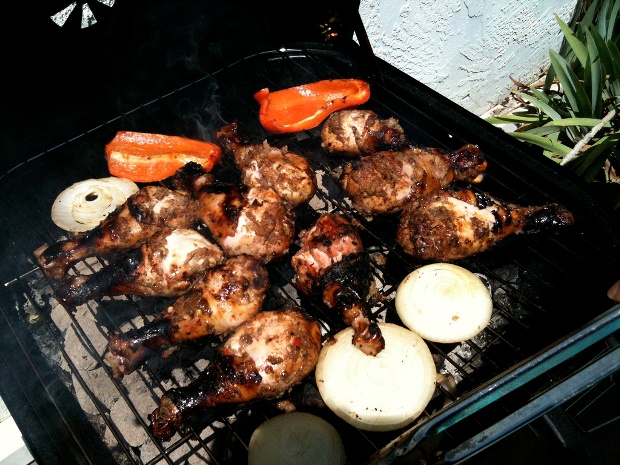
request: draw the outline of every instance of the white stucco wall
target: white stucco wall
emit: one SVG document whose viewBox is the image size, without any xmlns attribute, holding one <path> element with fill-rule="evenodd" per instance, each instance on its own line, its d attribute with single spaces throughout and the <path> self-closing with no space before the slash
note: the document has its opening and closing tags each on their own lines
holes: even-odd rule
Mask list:
<svg viewBox="0 0 620 465">
<path fill-rule="evenodd" d="M 375 54 L 473 113 L 480 115 L 505 99 L 513 86 L 510 76 L 524 83 L 532 83 L 549 64 L 549 49 L 559 50 L 563 36 L 555 19 L 555 13 L 567 23 L 572 16 L 577 0 L 361 0 L 359 11 Z"/>
</svg>

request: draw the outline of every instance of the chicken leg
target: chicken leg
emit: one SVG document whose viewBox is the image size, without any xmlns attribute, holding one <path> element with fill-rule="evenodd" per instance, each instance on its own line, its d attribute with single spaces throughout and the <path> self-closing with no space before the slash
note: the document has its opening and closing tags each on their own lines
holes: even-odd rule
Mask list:
<svg viewBox="0 0 620 465">
<path fill-rule="evenodd" d="M 322 147 L 329 153 L 347 156 L 365 156 L 383 150 L 397 150 L 403 148 L 406 142 L 403 128 L 395 118 L 390 118 L 383 120 L 374 112 L 370 110 L 354 109 L 346 109 L 332 113 L 325 121 L 321 131 Z"/>
<path fill-rule="evenodd" d="M 566 227 L 574 223 L 573 215 L 563 207 L 554 203 L 538 206 L 523 206 L 501 201 L 487 193 L 478 193 L 471 189 L 451 190 L 446 189 L 422 197 L 413 201 L 402 211 L 396 237 L 397 242 L 408 254 L 420 259 L 446 262 L 466 257 L 486 250 L 509 235 L 526 232 L 538 232 Z"/>
<path fill-rule="evenodd" d="M 353 205 L 359 212 L 368 216 L 399 212 L 406 202 L 412 199 L 447 186 L 455 181 L 477 183 L 482 182 L 487 165 L 484 154 L 474 145 L 467 145 L 454 152 L 444 152 L 434 148 L 425 149 L 412 147 L 396 152 L 385 151 L 376 153 L 344 165 L 340 182 L 352 201 Z"/>
<path fill-rule="evenodd" d="M 300 233 L 302 248 L 290 259 L 295 272 L 295 286 L 307 295 L 319 295 L 327 307 L 339 311 L 343 321 L 354 329 L 354 333 L 352 343 L 366 354 L 377 355 L 384 347 L 384 340 L 376 322 L 370 321 L 366 307 L 365 300 L 369 291 L 371 275 L 368 259 L 364 251 L 361 239 L 354 226 L 340 215 L 329 213 L 321 216 L 311 228 Z"/>
<path fill-rule="evenodd" d="M 194 285 L 190 291 L 182 296 L 153 321 L 139 328 L 123 333 L 111 335 L 105 358 L 112 368 L 113 376 L 119 378 L 132 372 L 158 350 L 168 346 L 211 335 L 224 336 L 260 310 L 269 286 L 269 280 L 266 268 L 258 260 L 246 255 L 241 255 L 231 258 L 209 270 Z"/>
<path fill-rule="evenodd" d="M 242 134 L 237 123 L 232 123 L 222 127 L 216 134 L 216 140 L 226 153 L 233 156 L 236 164 L 242 174 L 242 182 L 249 187 L 271 188 L 279 195 L 288 207 L 293 208 L 310 200 L 316 191 L 316 176 L 313 169 L 304 157 L 289 151 L 287 147 L 280 148 L 272 147 L 265 141 L 260 144 L 249 144 Z"/>
<path fill-rule="evenodd" d="M 260 187 L 249 188 L 242 184 L 234 184 L 212 181 L 198 164 L 190 163 L 176 173 L 171 182 L 177 186 L 182 186 L 192 191 L 198 202 L 198 218 L 207 226 L 213 237 L 223 249 L 227 257 L 243 254 L 247 254 L 266 263 L 285 255 L 293 241 L 295 232 L 294 213 L 273 189 Z"/>
<path fill-rule="evenodd" d="M 263 311 L 240 325 L 218 351 L 203 373 L 193 382 L 184 387 L 167 391 L 161 399 L 159 405 L 148 417 L 152 434 L 163 440 L 170 439 L 188 418 L 222 403 L 239 403 L 257 399 L 274 399 L 280 397 L 310 374 L 317 364 L 321 346 L 321 333 L 319 325 L 299 310 L 290 308 L 282 311 Z"/>
<path fill-rule="evenodd" d="M 139 248 L 133 249 L 111 264 L 92 274 L 72 277 L 61 283 L 55 294 L 57 298 L 63 305 L 68 307 L 80 305 L 90 300 L 99 298 L 105 295 L 133 294 L 137 295 L 170 297 L 179 296 L 189 290 L 195 278 L 206 270 L 222 262 L 224 258 L 222 251 L 197 231 L 188 229 L 163 229 L 143 243 Z"/>
<path fill-rule="evenodd" d="M 115 251 L 121 251 L 133 248 L 152 236 L 165 226 L 171 228 L 193 228 L 198 224 L 197 205 L 194 199 L 188 192 L 171 190 L 161 186 L 146 186 L 130 197 L 95 228 L 91 230 L 77 235 L 70 239 L 39 248 L 35 253 L 41 268 L 49 278 L 58 280 L 63 278 L 69 265 L 85 258 Z"/>
</svg>

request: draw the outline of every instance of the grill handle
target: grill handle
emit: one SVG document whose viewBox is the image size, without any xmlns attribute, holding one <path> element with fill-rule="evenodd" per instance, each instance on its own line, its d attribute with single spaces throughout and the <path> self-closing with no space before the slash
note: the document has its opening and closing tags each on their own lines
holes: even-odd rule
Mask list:
<svg viewBox="0 0 620 465">
<path fill-rule="evenodd" d="M 389 464 L 398 457 L 408 454 L 424 439 L 438 434 L 467 417 L 487 406 L 592 345 L 604 339 L 620 329 L 620 303 L 596 318 L 587 325 L 563 339 L 548 349 L 520 363 L 506 373 L 486 383 L 471 393 L 462 397 L 429 419 L 409 429 L 377 452 L 368 460 L 367 465 Z M 620 348 L 616 347 L 605 355 L 582 370 L 572 375 L 494 425 L 479 433 L 444 455 L 443 464 L 456 463 L 471 456 L 496 442 L 520 427 L 547 413 L 562 402 L 578 394 L 600 380 L 611 374 L 619 368 Z"/>
<path fill-rule="evenodd" d="M 610 376 L 616 371 L 620 369 L 619 363 L 620 359 L 620 345 L 616 347 L 599 359 L 584 369 L 572 375 L 499 422 L 477 434 L 457 447 L 445 453 L 441 464 L 456 464 L 483 450 L 528 423 L 549 412 L 562 403 L 587 389 L 605 377 Z"/>
</svg>

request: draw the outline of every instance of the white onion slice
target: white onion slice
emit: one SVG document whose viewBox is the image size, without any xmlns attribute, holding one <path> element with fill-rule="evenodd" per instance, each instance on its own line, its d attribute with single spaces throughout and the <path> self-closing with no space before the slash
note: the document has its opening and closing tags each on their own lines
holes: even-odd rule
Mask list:
<svg viewBox="0 0 620 465">
<path fill-rule="evenodd" d="M 426 340 L 444 343 L 462 342 L 475 336 L 487 326 L 492 315 L 493 303 L 489 290 L 478 276 L 463 267 L 447 263 L 434 263 L 418 268 L 407 276 L 400 284 L 396 292 L 395 303 L 396 310 L 403 323 Z"/>
<path fill-rule="evenodd" d="M 248 465 L 344 465 L 346 461 L 345 450 L 340 436 L 334 427 L 321 417 L 305 412 L 290 412 L 272 418 L 259 425 L 252 435 L 248 447 Z"/>
<path fill-rule="evenodd" d="M 99 179 L 89 179 L 75 183 L 59 194 L 52 206 L 52 219 L 57 226 L 70 232 L 82 232 L 92 229 L 96 226 L 120 205 L 126 201 L 128 197 L 138 191 L 138 187 L 134 182 L 123 178 L 110 177 Z"/>
<path fill-rule="evenodd" d="M 431 399 L 435 389 L 436 370 L 432 355 L 425 341 L 413 332 L 399 325 L 380 322 L 379 326 L 385 341 L 385 348 L 376 356 L 367 355 L 351 344 L 353 329 L 347 328 L 337 334 L 334 343 L 327 342 L 322 349 L 315 372 L 318 389 L 326 405 L 338 416 L 359 429 L 371 431 L 388 431 L 402 427 L 410 423 L 418 417 Z"/>
</svg>

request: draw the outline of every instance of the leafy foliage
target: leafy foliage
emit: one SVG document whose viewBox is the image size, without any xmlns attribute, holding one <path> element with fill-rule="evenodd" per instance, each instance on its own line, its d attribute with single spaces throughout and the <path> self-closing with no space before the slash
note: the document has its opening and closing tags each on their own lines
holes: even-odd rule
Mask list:
<svg viewBox="0 0 620 465">
<path fill-rule="evenodd" d="M 541 148 L 545 155 L 570 169 L 588 182 L 620 183 L 620 0 L 593 0 L 570 26 L 556 16 L 557 21 L 565 39 L 559 51 L 549 50 L 550 64 L 543 87 L 522 86 L 512 93 L 526 104 L 522 109 L 510 115 L 487 118 L 488 122 L 495 124 L 513 124 L 518 127 L 511 135 L 520 140 Z M 613 202 L 614 207 L 620 210 L 620 197 Z M 579 2 L 576 12 L 584 3 Z"/>
</svg>

